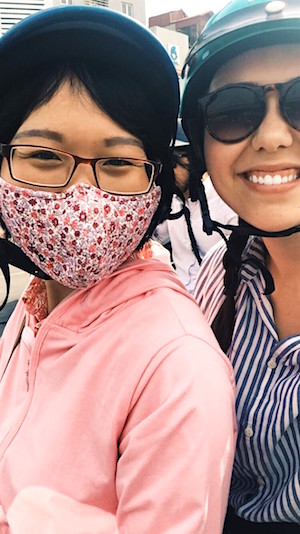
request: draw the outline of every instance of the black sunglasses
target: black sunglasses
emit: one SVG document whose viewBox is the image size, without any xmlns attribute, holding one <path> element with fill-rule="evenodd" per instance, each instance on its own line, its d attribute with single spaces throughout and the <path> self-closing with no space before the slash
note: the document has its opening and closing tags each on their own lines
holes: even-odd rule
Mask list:
<svg viewBox="0 0 300 534">
<path fill-rule="evenodd" d="M 261 86 L 252 84 L 235 84 L 225 86 L 199 99 L 198 102 L 203 114 L 206 129 L 213 138 L 224 143 L 233 143 L 241 141 L 245 139 L 257 129 L 265 117 L 266 109 L 265 94 L 276 89 L 279 93 L 279 103 L 282 116 L 290 126 L 300 131 L 300 77 L 287 82 L 270 84 Z"/>
</svg>

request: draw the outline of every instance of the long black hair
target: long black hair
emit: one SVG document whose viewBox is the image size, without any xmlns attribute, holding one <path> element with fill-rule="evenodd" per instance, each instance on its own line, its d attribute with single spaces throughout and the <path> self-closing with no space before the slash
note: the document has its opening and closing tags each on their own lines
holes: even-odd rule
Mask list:
<svg viewBox="0 0 300 534">
<path fill-rule="evenodd" d="M 225 299 L 220 308 L 211 326 L 214 333 L 219 343 L 222 350 L 226 353 L 230 346 L 234 329 L 235 317 L 235 296 L 240 280 L 240 272 L 242 260 L 242 254 L 246 245 L 248 240 L 248 236 L 244 236 L 233 232 L 229 238 L 226 251 L 223 258 L 223 264 L 225 269 L 224 282 L 224 289 Z"/>
</svg>

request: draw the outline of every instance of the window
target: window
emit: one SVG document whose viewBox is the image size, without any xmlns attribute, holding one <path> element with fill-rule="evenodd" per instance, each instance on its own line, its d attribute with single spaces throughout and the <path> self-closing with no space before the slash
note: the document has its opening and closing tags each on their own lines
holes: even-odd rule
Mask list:
<svg viewBox="0 0 300 534">
<path fill-rule="evenodd" d="M 85 0 L 85 4 L 88 5 L 102 7 L 109 7 L 108 4 L 108 0 Z"/>
<path fill-rule="evenodd" d="M 0 35 L 2 35 L 15 24 L 26 17 L 40 11 L 40 10 L 44 8 L 44 0 L 29 0 L 28 2 L 25 0 L 5 0 L 0 2 Z"/>
<path fill-rule="evenodd" d="M 127 15 L 131 17 L 135 16 L 134 15 L 133 8 L 133 4 L 131 3 L 126 2 L 122 2 L 122 12 Z"/>
</svg>

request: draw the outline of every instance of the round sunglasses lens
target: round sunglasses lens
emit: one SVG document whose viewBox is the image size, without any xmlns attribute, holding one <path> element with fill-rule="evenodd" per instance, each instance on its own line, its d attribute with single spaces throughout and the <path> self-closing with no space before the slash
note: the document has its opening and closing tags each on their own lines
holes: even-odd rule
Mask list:
<svg viewBox="0 0 300 534">
<path fill-rule="evenodd" d="M 298 80 L 291 85 L 286 94 L 284 98 L 283 107 L 283 113 L 287 120 L 290 125 L 296 129 L 300 131 L 300 80 Z"/>
<path fill-rule="evenodd" d="M 218 140 L 225 142 L 236 142 L 245 138 L 253 132 L 259 126 L 264 114 L 264 104 L 251 88 L 243 87 L 228 87 L 218 91 L 212 96 L 212 100 L 207 104 L 205 112 L 207 128 L 212 136 Z"/>
</svg>

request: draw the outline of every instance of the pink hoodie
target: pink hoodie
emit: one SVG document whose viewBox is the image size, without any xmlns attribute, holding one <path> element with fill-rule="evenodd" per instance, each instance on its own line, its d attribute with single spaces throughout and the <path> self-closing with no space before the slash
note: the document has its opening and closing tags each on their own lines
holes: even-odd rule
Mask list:
<svg viewBox="0 0 300 534">
<path fill-rule="evenodd" d="M 230 363 L 220 350 L 197 305 L 168 266 L 157 260 L 136 260 L 127 263 L 107 279 L 92 288 L 75 291 L 58 305 L 43 322 L 35 338 L 21 299 L 7 325 L 0 344 L 0 534 L 10 533 L 5 516 L 13 501 L 20 491 L 30 486 L 43 486 L 61 493 L 83 504 L 100 508 L 116 515 L 119 534 L 221 534 L 226 507 L 235 442 L 234 380 Z M 25 313 L 26 321 L 20 344 L 12 354 Z"/>
</svg>

